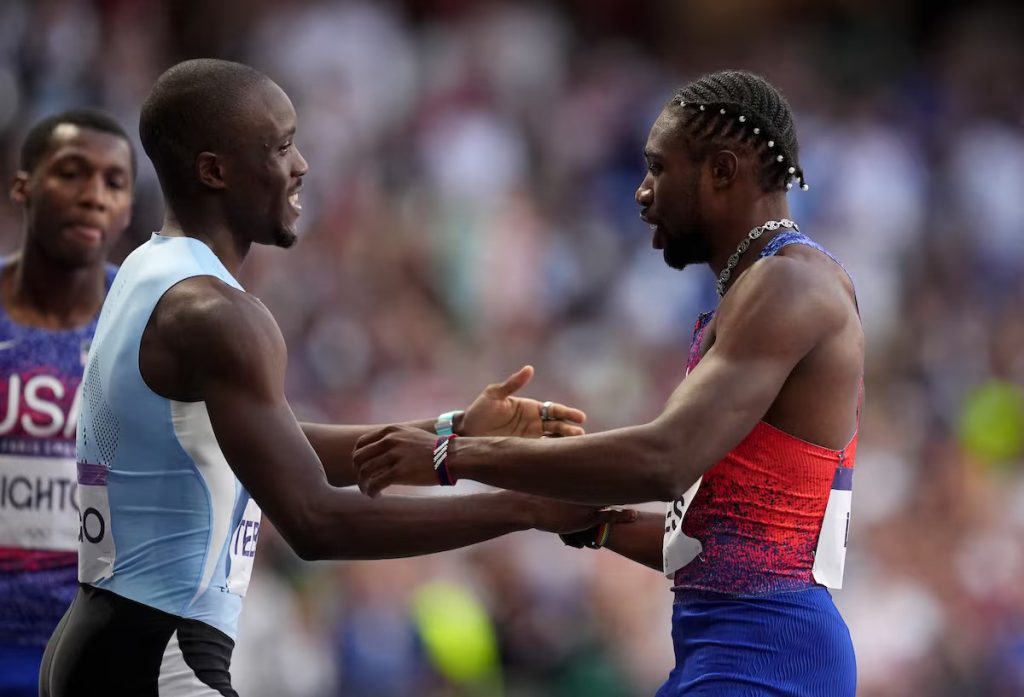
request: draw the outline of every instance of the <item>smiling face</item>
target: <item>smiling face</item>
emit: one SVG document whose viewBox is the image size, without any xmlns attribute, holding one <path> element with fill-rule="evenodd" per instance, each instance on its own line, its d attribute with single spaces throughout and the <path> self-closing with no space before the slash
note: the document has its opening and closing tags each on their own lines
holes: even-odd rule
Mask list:
<svg viewBox="0 0 1024 697">
<path fill-rule="evenodd" d="M 80 268 L 102 263 L 113 245 L 118 240 L 130 221 L 133 192 L 132 156 L 129 143 L 121 136 L 63 122 L 55 127 L 50 137 L 48 150 L 31 171 L 17 173 L 11 193 L 11 199 L 24 206 L 26 219 L 26 244 L 53 261 L 68 268 Z"/>
<path fill-rule="evenodd" d="M 297 240 L 296 225 L 300 212 L 299 193 L 308 165 L 294 143 L 297 121 L 296 112 L 284 91 L 269 79 L 249 92 L 244 118 L 239 123 L 230 147 L 224 156 L 227 209 L 234 229 L 243 231 L 252 242 L 288 248 Z"/>
<path fill-rule="evenodd" d="M 703 204 L 704 192 L 704 162 L 695 158 L 686 147 L 676 121 L 678 117 L 667 110 L 662 112 L 652 127 L 644 151 L 647 167 L 647 172 L 636 193 L 636 201 L 641 207 L 640 217 L 653 229 L 653 247 L 663 250 L 665 262 L 672 268 L 681 269 L 691 264 L 706 263 L 711 259 L 710 231 L 706 222 L 706 208 Z"/>
</svg>

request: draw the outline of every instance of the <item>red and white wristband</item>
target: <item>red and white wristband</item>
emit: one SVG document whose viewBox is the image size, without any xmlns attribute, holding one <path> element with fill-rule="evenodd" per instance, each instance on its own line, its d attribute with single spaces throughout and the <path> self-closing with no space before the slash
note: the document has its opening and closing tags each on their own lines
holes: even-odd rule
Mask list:
<svg viewBox="0 0 1024 697">
<path fill-rule="evenodd" d="M 441 486 L 453 486 L 457 480 L 450 472 L 448 468 L 450 445 L 451 441 L 455 440 L 458 436 L 454 434 L 448 434 L 437 438 L 433 452 L 433 456 L 434 468 Z"/>
</svg>

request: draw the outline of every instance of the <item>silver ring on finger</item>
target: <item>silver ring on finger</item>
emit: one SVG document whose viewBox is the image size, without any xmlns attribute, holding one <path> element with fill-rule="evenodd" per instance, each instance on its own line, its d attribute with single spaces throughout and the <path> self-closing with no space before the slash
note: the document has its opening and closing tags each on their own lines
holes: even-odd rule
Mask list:
<svg viewBox="0 0 1024 697">
<path fill-rule="evenodd" d="M 551 416 L 550 411 L 553 405 L 553 401 L 544 401 L 541 406 L 540 416 L 542 421 L 548 421 L 555 420 L 555 417 Z"/>
</svg>

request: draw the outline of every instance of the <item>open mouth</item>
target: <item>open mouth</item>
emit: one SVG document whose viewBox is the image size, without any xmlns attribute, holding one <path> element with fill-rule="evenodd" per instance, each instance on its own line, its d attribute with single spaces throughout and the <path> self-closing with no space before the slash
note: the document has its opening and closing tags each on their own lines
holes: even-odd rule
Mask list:
<svg viewBox="0 0 1024 697">
<path fill-rule="evenodd" d="M 299 201 L 299 191 L 296 191 L 288 197 L 288 202 L 291 207 L 296 211 L 301 211 L 302 207 Z"/>
</svg>

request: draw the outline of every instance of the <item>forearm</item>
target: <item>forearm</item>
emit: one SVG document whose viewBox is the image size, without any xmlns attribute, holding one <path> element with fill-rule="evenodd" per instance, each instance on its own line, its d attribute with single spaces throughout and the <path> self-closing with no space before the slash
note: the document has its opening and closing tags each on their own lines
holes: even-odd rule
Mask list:
<svg viewBox="0 0 1024 697">
<path fill-rule="evenodd" d="M 355 492 L 334 490 L 320 497 L 302 529 L 283 532 L 291 545 L 304 559 L 377 559 L 415 556 L 460 548 L 512 532 L 530 529 L 533 525 L 531 510 L 522 497 L 506 492 L 465 496 L 425 497 L 387 496 L 372 500 Z"/>
<path fill-rule="evenodd" d="M 660 572 L 663 570 L 662 546 L 665 526 L 665 516 L 655 513 L 646 512 L 640 513 L 636 521 L 623 525 L 612 525 L 604 547 L 622 556 Z"/>
<path fill-rule="evenodd" d="M 672 468 L 684 466 L 668 445 L 661 442 L 651 424 L 572 438 L 531 440 L 514 438 L 457 438 L 448 463 L 449 472 L 457 478 L 466 478 L 506 489 L 520 491 L 578 503 L 614 505 L 673 499 L 678 478 Z"/>
<path fill-rule="evenodd" d="M 360 437 L 381 427 L 370 425 L 340 425 L 301 423 L 301 428 L 317 455 L 327 475 L 328 481 L 336 487 L 354 486 L 356 479 L 352 464 L 352 454 L 356 443 Z M 435 420 L 421 420 L 406 424 L 433 433 Z"/>
</svg>

